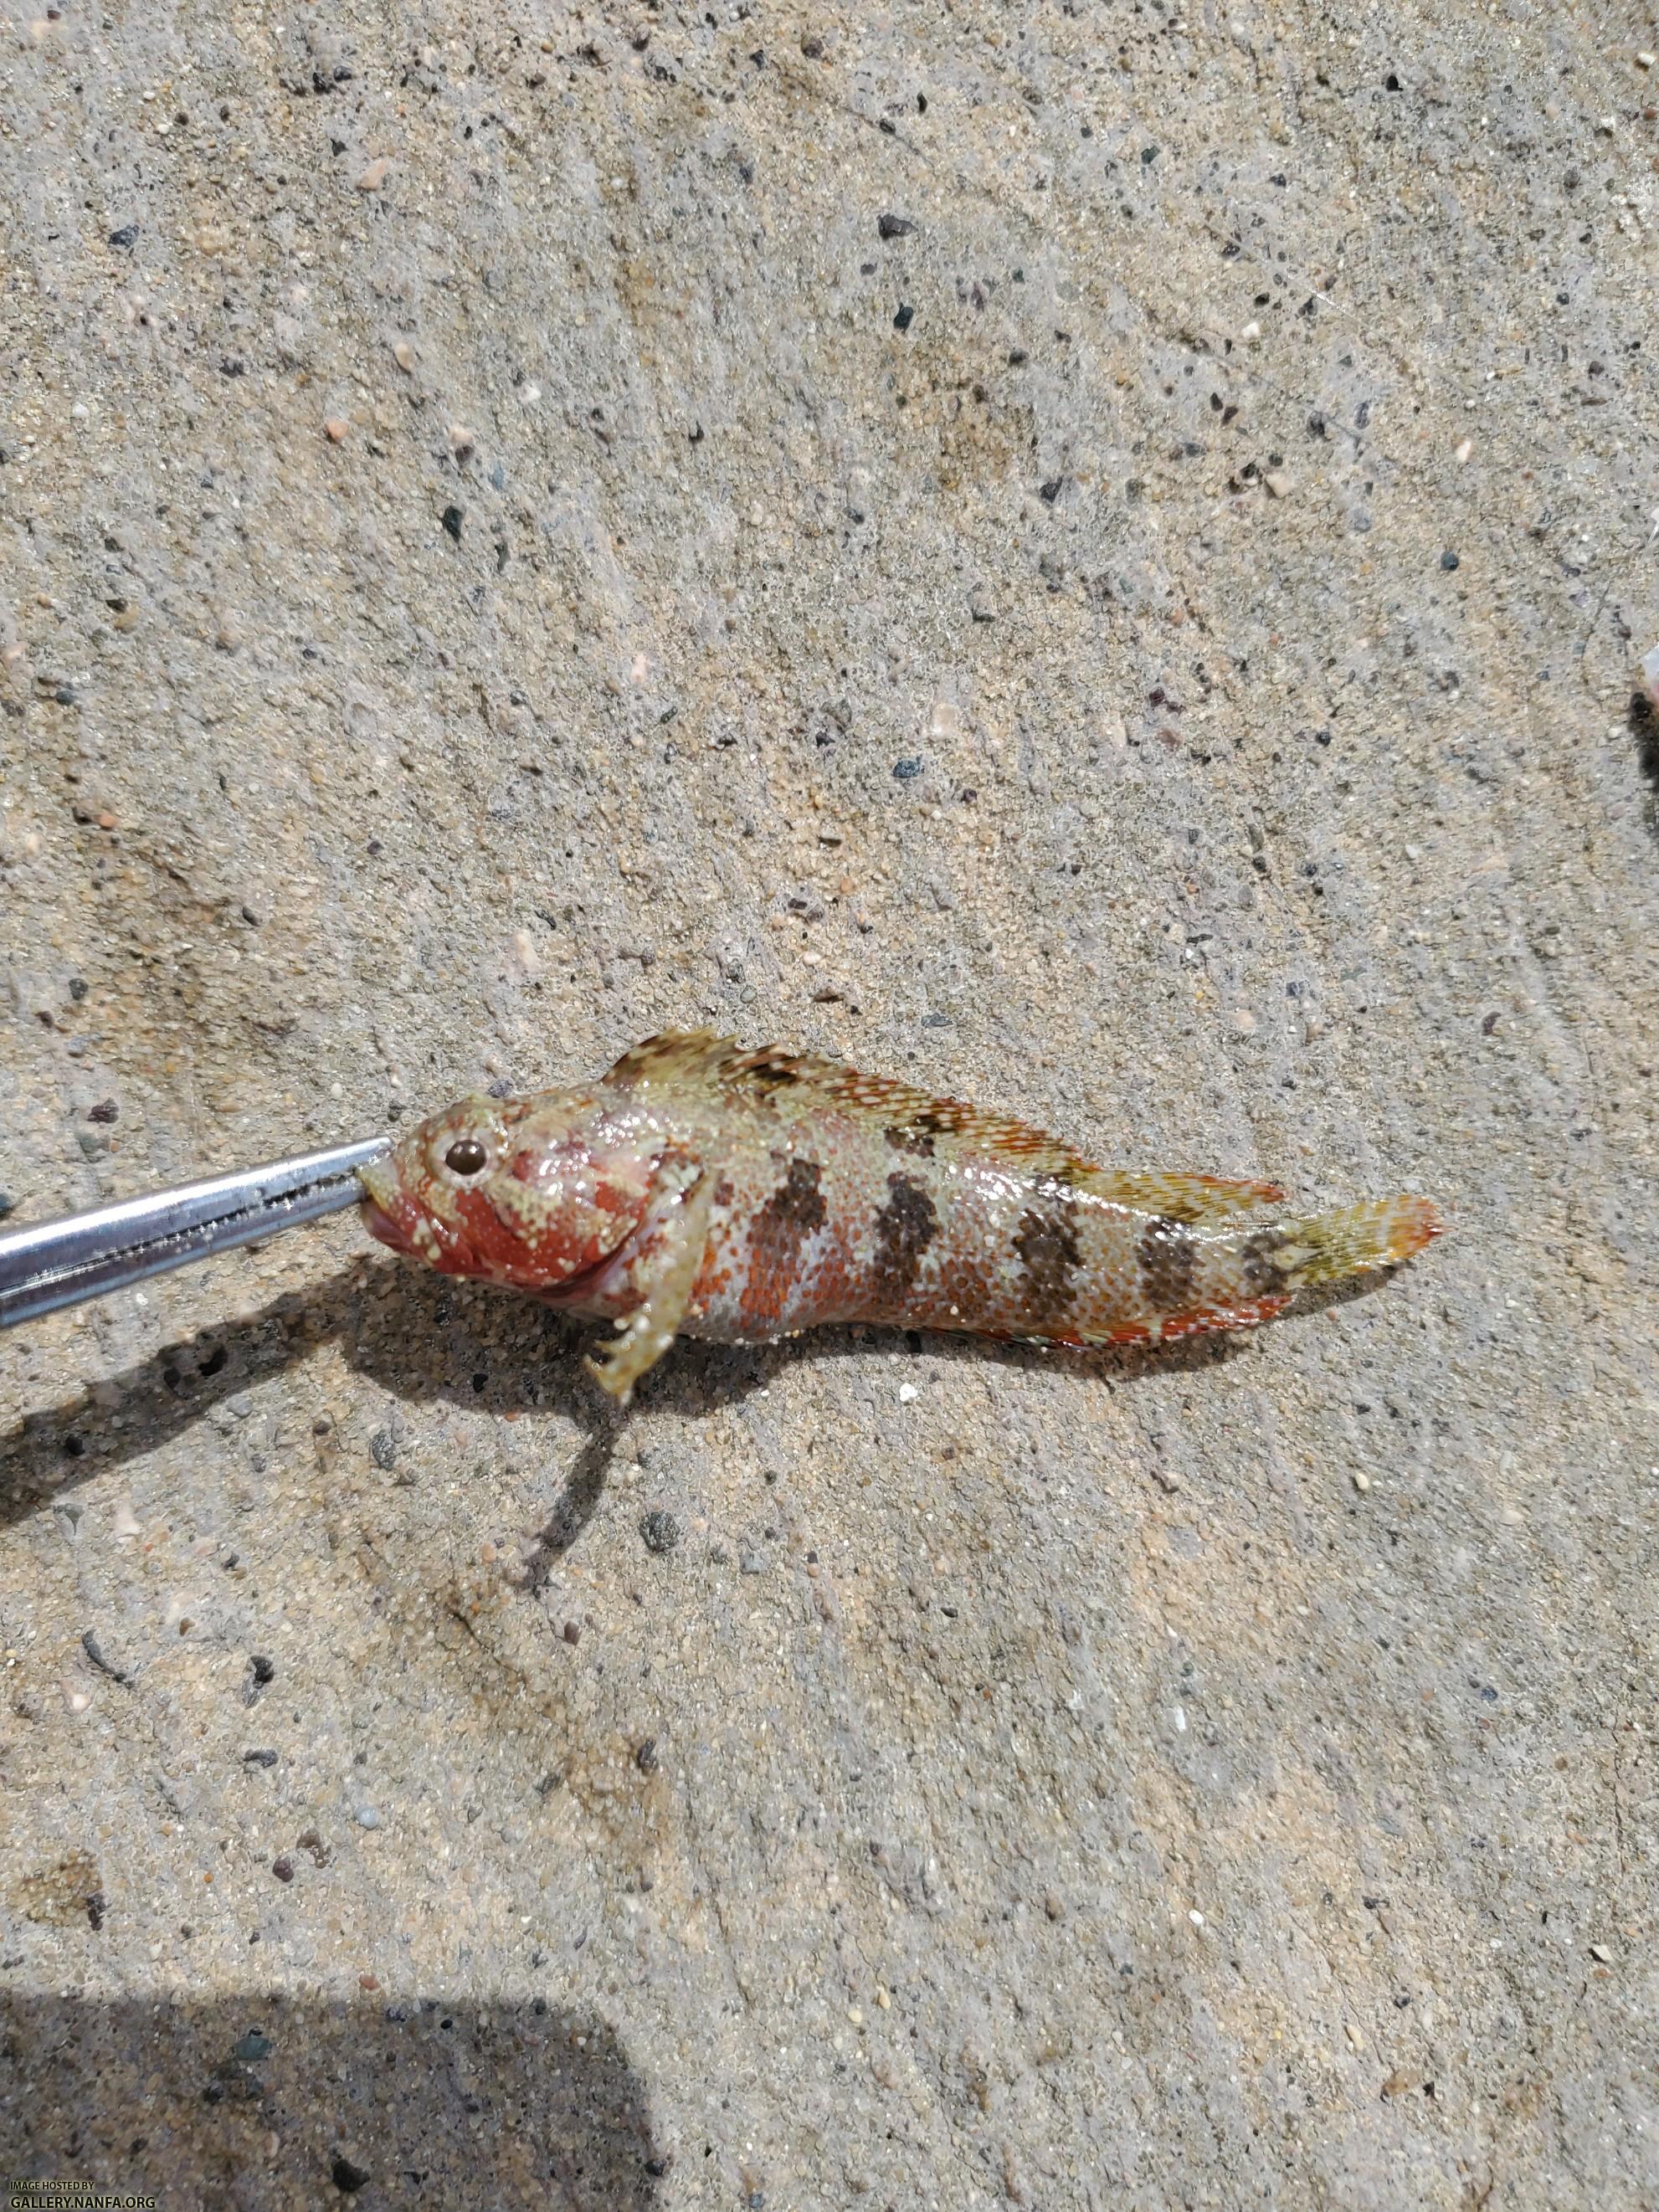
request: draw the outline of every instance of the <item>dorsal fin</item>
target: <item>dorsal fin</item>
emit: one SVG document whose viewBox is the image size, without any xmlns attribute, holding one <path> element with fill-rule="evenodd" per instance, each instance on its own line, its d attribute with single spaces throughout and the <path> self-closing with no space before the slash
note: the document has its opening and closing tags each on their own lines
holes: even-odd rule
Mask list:
<svg viewBox="0 0 1659 2212">
<path fill-rule="evenodd" d="M 994 1157 L 1030 1176 L 1052 1178 L 1133 1210 L 1189 1222 L 1217 1219 L 1283 1198 L 1276 1185 L 1195 1174 L 1119 1171 L 1099 1168 L 1060 1139 L 1024 1121 L 960 1101 L 936 1097 L 901 1081 L 869 1075 L 813 1053 L 790 1053 L 774 1047 L 747 1052 L 733 1040 L 707 1030 L 664 1032 L 629 1049 L 604 1079 L 609 1086 L 634 1091 L 690 1089 L 764 1100 L 793 1115 L 818 1102 L 880 1131 L 893 1149 L 925 1156 L 975 1154 Z"/>
</svg>

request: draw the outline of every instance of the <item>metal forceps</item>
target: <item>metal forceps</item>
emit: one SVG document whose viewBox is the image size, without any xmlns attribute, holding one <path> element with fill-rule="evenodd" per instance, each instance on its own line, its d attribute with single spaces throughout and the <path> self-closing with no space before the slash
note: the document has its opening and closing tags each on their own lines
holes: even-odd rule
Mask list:
<svg viewBox="0 0 1659 2212">
<path fill-rule="evenodd" d="M 194 1183 L 0 1233 L 0 1328 L 30 1320 L 61 1307 L 126 1288 L 152 1276 L 207 1258 L 350 1206 L 364 1195 L 357 1172 L 391 1149 L 386 1139 L 374 1139 Z"/>
</svg>

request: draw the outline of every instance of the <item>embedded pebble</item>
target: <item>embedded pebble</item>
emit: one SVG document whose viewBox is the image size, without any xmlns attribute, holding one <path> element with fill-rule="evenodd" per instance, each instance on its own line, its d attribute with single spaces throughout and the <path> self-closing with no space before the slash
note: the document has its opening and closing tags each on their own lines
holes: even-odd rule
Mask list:
<svg viewBox="0 0 1659 2212">
<path fill-rule="evenodd" d="M 681 1528 L 678 1519 L 670 1512 L 659 1509 L 648 1511 L 642 1516 L 638 1524 L 640 1534 L 647 1549 L 656 1555 L 664 1555 L 672 1551 L 681 1541 Z"/>
</svg>

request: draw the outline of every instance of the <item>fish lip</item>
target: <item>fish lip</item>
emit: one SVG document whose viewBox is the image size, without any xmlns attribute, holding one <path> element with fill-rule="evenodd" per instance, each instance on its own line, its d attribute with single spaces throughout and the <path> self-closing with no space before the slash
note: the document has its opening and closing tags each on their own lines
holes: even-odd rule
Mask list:
<svg viewBox="0 0 1659 2212">
<path fill-rule="evenodd" d="M 403 1190 L 395 1164 L 390 1158 L 372 1162 L 358 1172 L 364 1193 L 360 1205 L 363 1226 L 376 1241 L 401 1254 L 413 1257 L 411 1209 Z"/>
<path fill-rule="evenodd" d="M 399 1224 L 371 1192 L 362 1202 L 362 1217 L 364 1228 L 372 1237 L 398 1252 L 408 1253 L 411 1249 L 405 1233 Z"/>
</svg>

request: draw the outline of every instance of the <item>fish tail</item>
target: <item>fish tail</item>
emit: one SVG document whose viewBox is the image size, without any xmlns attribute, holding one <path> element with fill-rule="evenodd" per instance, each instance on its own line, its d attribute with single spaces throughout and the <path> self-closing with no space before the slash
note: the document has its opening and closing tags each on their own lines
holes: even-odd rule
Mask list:
<svg viewBox="0 0 1659 2212">
<path fill-rule="evenodd" d="M 1444 1221 L 1438 1206 L 1425 1197 L 1409 1195 L 1344 1206 L 1278 1225 L 1238 1241 L 1240 1267 L 1247 1278 L 1259 1271 L 1261 1290 L 1293 1291 L 1346 1280 L 1352 1277 L 1399 1264 L 1425 1249 L 1443 1230 Z"/>
</svg>

